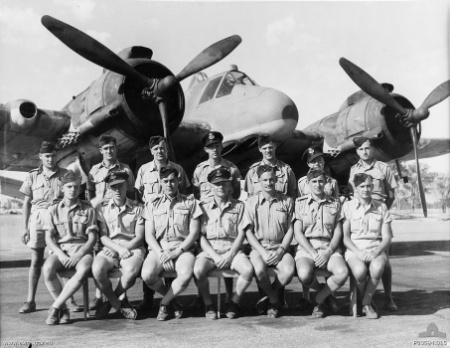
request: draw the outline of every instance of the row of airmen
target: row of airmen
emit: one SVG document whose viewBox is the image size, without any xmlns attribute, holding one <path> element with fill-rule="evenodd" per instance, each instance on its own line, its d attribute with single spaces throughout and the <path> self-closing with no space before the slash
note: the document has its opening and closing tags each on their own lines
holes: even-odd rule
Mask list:
<svg viewBox="0 0 450 348">
<path fill-rule="evenodd" d="M 140 308 L 148 308 L 153 302 L 153 290 L 163 295 L 157 319 L 164 320 L 171 316 L 180 317 L 183 311 L 174 298 L 184 290 L 194 275 L 205 306 L 206 318 L 215 319 L 216 313 L 210 296 L 206 273 L 215 268 L 231 268 L 239 274 L 234 295 L 227 284 L 230 303 L 226 315 L 232 319 L 238 315 L 240 298 L 255 274 L 260 291 L 266 295 L 258 303 L 258 308 L 270 317 L 277 317 L 283 287 L 292 280 L 295 270 L 304 287 L 303 306 L 314 308 L 312 316 L 323 317 L 326 303 L 336 309 L 332 294 L 347 280 L 348 270 L 346 260 L 357 282 L 362 298 L 363 311 L 369 319 L 379 317 L 371 304 L 371 299 L 381 276 L 389 272 L 388 250 L 392 234 L 388 206 L 392 205 L 395 180 L 387 165 L 373 159 L 373 147 L 368 138 L 354 140 L 361 159 L 351 170 L 350 180 L 355 190 L 355 198 L 341 206 L 336 181 L 325 174 L 323 154 L 313 148 L 307 150 L 309 173 L 297 182 L 291 167 L 275 158 L 276 143 L 270 135 L 263 135 L 258 138 L 258 147 L 264 158 L 250 167 L 243 186 L 250 198 L 244 203 L 236 200 L 240 194 L 240 173 L 235 165 L 221 157 L 223 136 L 218 132 L 210 132 L 202 140 L 209 158 L 197 166 L 193 178 L 194 197 L 188 195 L 190 183 L 183 169 L 168 159 L 166 139 L 158 136 L 150 138 L 149 146 L 154 159 L 139 169 L 136 182 L 129 167 L 117 161 L 117 146 L 114 137 L 105 135 L 100 138 L 99 148 L 104 160 L 92 168 L 89 174 L 87 195 L 93 205 L 78 200 L 81 181 L 75 174 L 55 165 L 56 150 L 53 144 L 44 141 L 40 149 L 41 167 L 30 172 L 21 189 L 25 196 L 23 213 L 25 228 L 22 239 L 32 250 L 32 260 L 29 276 L 28 299 L 19 311 L 26 314 L 36 309 L 35 296 L 46 244 L 51 250 L 44 266 L 45 283 L 55 300 L 47 324 L 69 322 L 69 311 L 65 303 L 81 285 L 91 268 L 97 288 L 108 300 L 102 304 L 96 293 L 96 315 L 100 318 L 106 317 L 113 306 L 127 318 L 136 318 L 137 312 L 125 298 L 119 299 L 131 287 L 142 267 L 141 277 L 150 289 L 146 289 Z M 77 272 L 63 288 L 57 275 L 58 271 L 75 267 Z M 325 284 L 318 284 L 313 273 L 315 267 L 327 269 L 332 275 Z M 123 275 L 114 290 L 106 273 L 115 267 L 121 267 Z M 142 195 L 145 206 L 127 198 L 126 193 L 134 186 Z M 163 270 L 177 272 L 177 278 L 172 282 L 163 283 L 159 276 Z M 386 309 L 397 310 L 388 286 L 385 281 Z M 266 272 L 267 267 L 276 267 L 278 275 L 271 285 Z M 318 290 L 314 307 L 309 300 L 309 287 Z M 242 246 L 245 238 L 252 250 L 244 254 Z M 91 251 L 95 246 L 96 251 L 94 260 Z M 298 244 L 293 253 L 291 244 Z M 343 253 L 342 240 L 347 250 Z"/>
</svg>

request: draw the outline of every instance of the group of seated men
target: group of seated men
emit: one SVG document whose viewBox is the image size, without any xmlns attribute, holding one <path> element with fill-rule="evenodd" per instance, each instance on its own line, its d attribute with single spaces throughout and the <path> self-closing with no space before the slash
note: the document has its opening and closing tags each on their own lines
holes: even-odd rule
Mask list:
<svg viewBox="0 0 450 348">
<path fill-rule="evenodd" d="M 152 296 L 152 290 L 162 294 L 157 320 L 182 317 L 182 309 L 176 300 L 194 278 L 204 304 L 205 317 L 217 320 L 217 313 L 209 291 L 208 272 L 215 269 L 230 269 L 239 274 L 233 292 L 227 283 L 229 301 L 225 315 L 232 320 L 239 315 L 240 299 L 254 277 L 262 295 L 256 306 L 270 318 L 279 317 L 280 295 L 296 274 L 303 286 L 303 305 L 311 306 L 313 317 L 323 317 L 327 311 L 337 310 L 333 295 L 347 280 L 350 270 L 356 280 L 361 299 L 362 311 L 368 318 L 379 318 L 372 304 L 372 297 L 388 263 L 387 253 L 391 238 L 390 217 L 386 204 L 372 198 L 375 183 L 386 182 L 386 178 L 374 178 L 365 171 L 374 171 L 374 165 L 353 171 L 350 180 L 354 188 L 354 198 L 342 204 L 338 196 L 337 183 L 324 172 L 323 154 L 313 147 L 307 150 L 309 173 L 297 182 L 290 167 L 275 157 L 276 142 L 269 134 L 258 137 L 258 147 L 264 158 L 250 167 L 243 186 L 249 197 L 245 202 L 240 201 L 240 172 L 235 165 L 221 157 L 223 136 L 218 132 L 209 132 L 202 140 L 208 159 L 197 166 L 193 176 L 193 194 L 188 194 L 190 183 L 182 167 L 168 160 L 168 150 L 165 138 L 158 136 L 150 138 L 149 147 L 154 159 L 140 168 L 135 182 L 130 167 L 117 161 L 117 146 L 115 138 L 105 135 L 100 138 L 99 148 L 104 160 L 90 170 L 87 190 L 90 202 L 80 201 L 81 178 L 77 173 L 56 167 L 56 149 L 52 143 L 43 142 L 40 150 L 41 168 L 31 171 L 21 190 L 25 195 L 24 217 L 25 231 L 22 238 L 32 249 L 28 300 L 21 309 L 21 313 L 33 312 L 36 307 L 34 300 L 44 248 L 48 245 L 50 253 L 43 266 L 45 282 L 54 300 L 46 323 L 50 325 L 69 323 L 71 314 L 65 303 L 80 287 L 91 271 L 97 288 L 108 299 L 96 308 L 96 318 L 105 318 L 113 307 L 127 319 L 136 319 L 138 312 L 122 295 L 134 285 L 139 274 L 150 290 L 144 290 L 144 300 Z M 330 275 L 324 284 L 319 284 L 314 274 L 314 268 L 326 269 Z M 58 272 L 72 268 L 76 271 L 63 287 L 59 281 Z M 107 272 L 119 267 L 122 275 L 114 289 Z M 363 138 L 355 141 L 358 153 L 372 147 L 370 140 Z M 126 196 L 134 186 L 142 197 L 144 204 Z M 161 275 L 163 271 L 176 272 L 174 281 L 164 283 Z M 271 284 L 267 272 L 268 267 L 275 268 L 276 276 Z M 318 291 L 313 305 L 309 298 L 309 287 Z M 244 252 L 244 244 L 250 245 L 249 252 Z"/>
</svg>

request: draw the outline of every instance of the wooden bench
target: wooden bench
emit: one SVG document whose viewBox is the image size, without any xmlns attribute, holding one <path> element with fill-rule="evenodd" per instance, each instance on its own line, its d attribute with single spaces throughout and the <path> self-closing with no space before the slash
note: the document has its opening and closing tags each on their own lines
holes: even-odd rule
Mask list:
<svg viewBox="0 0 450 348">
<path fill-rule="evenodd" d="M 220 270 L 216 269 L 208 272 L 208 278 L 217 278 L 217 315 L 219 319 L 221 316 L 221 278 L 238 278 L 238 273 L 232 270 Z M 84 316 L 84 320 L 87 320 L 89 313 L 89 294 L 88 279 L 82 285 Z M 122 273 L 120 269 L 115 268 L 107 274 L 110 279 L 117 279 L 121 277 Z M 326 270 L 316 269 L 315 268 L 314 273 L 317 278 L 321 277 L 326 278 L 332 274 Z M 72 270 L 66 270 L 58 273 L 59 276 L 65 278 L 71 278 L 75 274 L 75 270 L 71 269 Z M 161 273 L 161 277 L 168 278 L 176 278 L 177 275 L 176 272 L 167 272 L 165 271 Z M 278 270 L 272 267 L 268 267 L 268 277 L 276 277 Z M 92 279 L 92 274 L 88 277 Z"/>
</svg>

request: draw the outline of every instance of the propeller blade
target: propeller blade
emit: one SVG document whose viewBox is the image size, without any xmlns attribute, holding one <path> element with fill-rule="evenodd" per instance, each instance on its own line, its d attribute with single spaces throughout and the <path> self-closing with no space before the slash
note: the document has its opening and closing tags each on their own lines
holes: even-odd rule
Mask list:
<svg viewBox="0 0 450 348">
<path fill-rule="evenodd" d="M 428 109 L 444 100 L 450 96 L 450 79 L 449 81 L 444 82 L 435 88 L 427 97 L 419 108 L 413 111 L 412 115 L 412 119 L 416 122 L 420 122 L 421 120 L 426 119 L 429 115 L 429 111 Z"/>
<path fill-rule="evenodd" d="M 366 93 L 370 96 L 379 101 L 391 107 L 403 115 L 407 112 L 380 84 L 367 73 L 363 70 L 351 62 L 344 58 L 340 58 L 339 63 L 344 70 L 351 79 Z"/>
<path fill-rule="evenodd" d="M 168 155 L 169 160 L 173 162 L 176 162 L 176 160 L 172 145 L 168 122 L 167 111 L 166 104 L 164 100 L 158 103 L 161 116 L 162 123 L 163 125 L 164 136 L 166 139 L 168 147 L 169 152 Z"/>
<path fill-rule="evenodd" d="M 73 27 L 48 15 L 44 15 L 41 20 L 42 24 L 54 35 L 67 46 L 81 56 L 95 64 L 112 71 L 125 76 L 130 77 L 139 82 L 144 86 L 149 85 L 149 79 L 134 69 L 117 55 L 102 44 L 88 35 Z"/>
<path fill-rule="evenodd" d="M 204 50 L 193 59 L 176 77 L 179 82 L 186 78 L 216 63 L 224 58 L 230 53 L 240 44 L 242 40 L 240 36 L 234 35 L 217 42 Z"/>
<path fill-rule="evenodd" d="M 413 126 L 414 127 L 410 127 L 410 132 L 413 144 L 416 166 L 417 173 L 417 177 L 419 189 L 421 203 L 424 216 L 427 217 L 427 207 L 425 195 L 421 178 L 420 171 L 419 161 L 418 157 L 417 140 L 417 132 L 415 127 Z"/>
</svg>

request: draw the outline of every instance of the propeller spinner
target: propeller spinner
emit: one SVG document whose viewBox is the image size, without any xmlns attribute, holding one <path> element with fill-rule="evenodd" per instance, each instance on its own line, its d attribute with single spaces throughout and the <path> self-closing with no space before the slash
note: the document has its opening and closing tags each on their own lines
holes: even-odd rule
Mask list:
<svg viewBox="0 0 450 348">
<path fill-rule="evenodd" d="M 404 126 L 410 128 L 410 133 L 414 151 L 420 196 L 423 211 L 425 218 L 427 215 L 427 209 L 425 195 L 420 174 L 419 158 L 417 144 L 417 124 L 429 116 L 429 108 L 435 105 L 450 96 L 450 80 L 441 84 L 431 92 L 418 109 L 406 109 L 397 102 L 379 83 L 363 70 L 345 58 L 339 60 L 340 65 L 353 81 L 366 93 L 373 98 L 390 107 L 399 112 L 396 116 Z"/>
<path fill-rule="evenodd" d="M 204 50 L 191 61 L 180 73 L 175 76 L 170 75 L 160 79 L 148 78 L 136 70 L 112 51 L 93 38 L 79 30 L 71 26 L 48 15 L 44 15 L 41 20 L 42 24 L 54 35 L 67 46 L 81 56 L 95 64 L 121 75 L 128 77 L 140 84 L 142 88 L 142 96 L 145 98 L 153 98 L 159 105 L 164 134 L 169 146 L 169 159 L 175 160 L 168 124 L 168 119 L 166 109 L 166 102 L 165 97 L 168 93 L 177 83 L 194 74 L 218 62 L 224 58 L 236 48 L 242 41 L 240 37 L 236 35 L 227 38 L 217 42 Z"/>
</svg>

